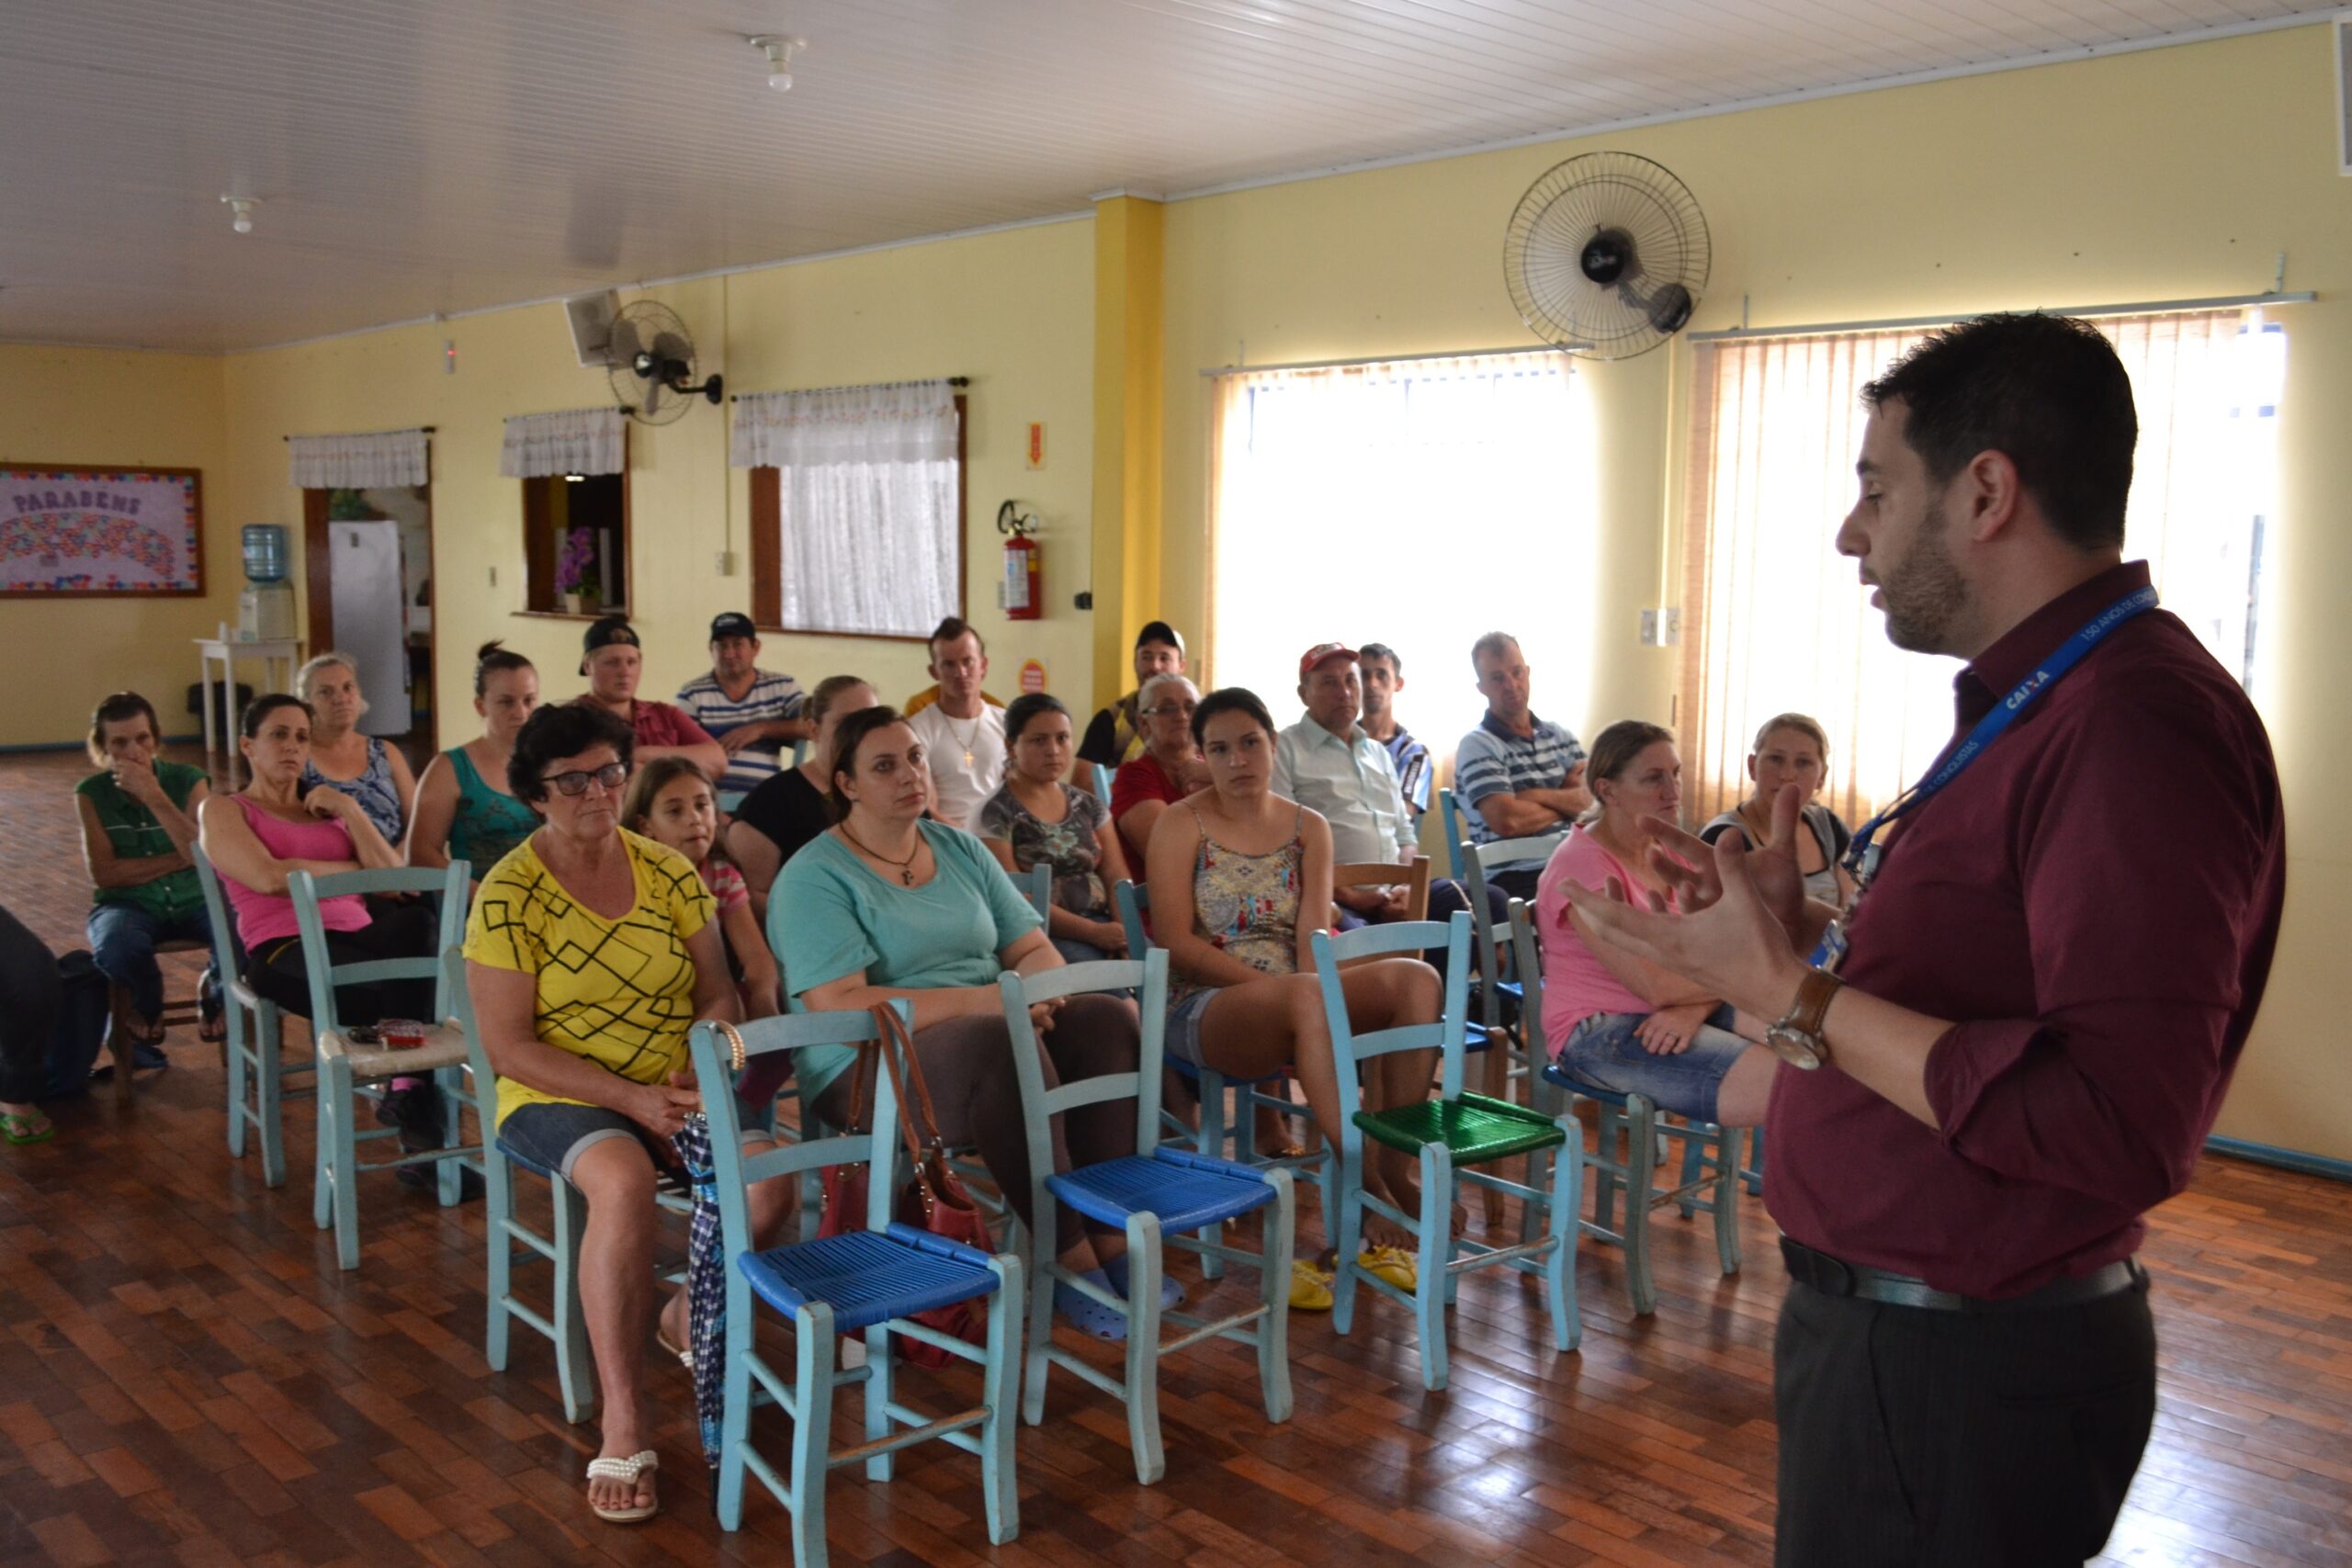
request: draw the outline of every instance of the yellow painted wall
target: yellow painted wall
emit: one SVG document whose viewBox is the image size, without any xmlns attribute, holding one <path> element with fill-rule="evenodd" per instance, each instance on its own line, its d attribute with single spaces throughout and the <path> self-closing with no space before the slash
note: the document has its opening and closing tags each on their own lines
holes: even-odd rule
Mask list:
<svg viewBox="0 0 2352 1568">
<path fill-rule="evenodd" d="M 16 653 L 10 678 L 0 682 L 0 747 L 74 741 L 84 736 L 95 702 L 112 691 L 136 689 L 154 703 L 168 734 L 195 733 L 199 720 L 184 707 L 185 690 L 197 675 L 193 637 L 210 634 L 223 618 L 234 622 L 243 575 L 238 542 L 239 514 L 223 491 L 227 443 L 222 404 L 222 361 L 218 357 L 0 344 L 0 459 L 13 463 L 195 468 L 203 470 L 205 594 L 202 598 L 102 598 L 38 602 L 0 599 L 0 636 Z"/>
<path fill-rule="evenodd" d="M 2270 287 L 2276 252 L 2290 252 L 2289 284 L 2323 299 L 2284 313 L 2290 352 L 2281 424 L 2283 494 L 2270 570 L 2278 593 L 2268 625 L 2277 678 L 2261 693 L 2290 808 L 2290 910 L 2268 1001 L 2222 1122 L 2224 1133 L 2352 1158 L 2352 1055 L 2336 1047 L 2341 1004 L 2329 967 L 2352 922 L 2352 824 L 2334 806 L 2334 787 L 2352 763 L 2352 713 L 2335 683 L 2352 656 L 2352 629 L 2338 607 L 2352 584 L 2352 537 L 2341 525 L 2342 498 L 2352 493 L 2352 447 L 2339 434 L 2352 400 L 2352 183 L 2335 173 L 2329 31 L 2324 26 L 1860 95 L 1179 202 L 1167 209 L 1165 599 L 1172 616 L 1204 623 L 1208 391 L 1201 367 L 1495 347 L 1532 342 L 1510 307 L 1500 268 L 1503 227 L 1523 189 L 1559 159 L 1606 147 L 1655 157 L 1689 183 L 1711 222 L 1715 265 L 1695 328 L 1736 325 L 1745 294 L 1756 325 L 2253 293 Z M 1679 551 L 1679 461 L 1691 350 L 1587 368 L 1600 434 L 1599 617 L 1588 667 L 1540 675 L 1537 705 L 1587 733 L 1617 717 L 1668 716 L 1675 651 L 1636 646 L 1637 609 L 1659 602 L 1661 551 Z M 1542 615 L 1543 588 L 1496 573 L 1486 590 L 1503 626 Z M 1475 518 L 1429 541 L 1434 558 L 1480 561 Z M 1395 639 L 1410 660 L 1409 605 L 1424 577 L 1398 581 Z M 1351 626 L 1374 629 L 1383 617 L 1354 612 Z"/>
<path fill-rule="evenodd" d="M 1088 582 L 1091 428 L 1091 223 L 1073 220 L 665 287 L 650 294 L 675 309 L 695 334 L 705 363 L 741 392 L 967 375 L 967 600 L 991 651 L 990 691 L 1011 696 L 1023 657 L 1044 660 L 1051 688 L 1079 705 L 1089 697 L 1090 620 L 1070 600 Z M 439 710 L 449 726 L 470 722 L 470 650 L 493 635 L 535 659 L 550 694 L 575 693 L 582 620 L 517 615 L 524 595 L 519 483 L 496 472 L 505 415 L 607 402 L 605 373 L 577 367 L 560 307 L 540 305 L 228 358 L 224 374 L 232 445 L 226 489 L 243 518 L 300 523 L 300 494 L 288 484 L 282 434 L 432 424 Z M 633 618 L 647 648 L 646 694 L 664 696 L 707 666 L 707 621 L 721 609 L 749 609 L 748 473 L 727 467 L 727 413 L 700 405 L 673 425 L 630 428 Z M 762 661 L 809 684 L 835 671 L 865 673 L 895 702 L 929 682 L 920 643 L 768 635 Z M 1015 626 L 995 607 L 1000 554 L 992 520 L 1008 497 L 1042 519 L 1048 616 Z M 1025 469 L 1025 434 L 1031 420 L 1047 424 L 1047 466 Z M 444 373 L 442 344 L 458 344 L 458 372 Z M 719 576 L 715 557 L 732 549 L 734 574 Z"/>
</svg>

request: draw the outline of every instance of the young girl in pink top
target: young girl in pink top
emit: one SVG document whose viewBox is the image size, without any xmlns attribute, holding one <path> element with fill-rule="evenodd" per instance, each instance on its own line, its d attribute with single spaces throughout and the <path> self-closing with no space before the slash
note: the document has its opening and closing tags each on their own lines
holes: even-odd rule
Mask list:
<svg viewBox="0 0 2352 1568">
<path fill-rule="evenodd" d="M 748 886 L 741 871 L 715 850 L 719 812 L 714 789 L 695 758 L 665 755 L 639 765 L 631 780 L 621 815 L 624 829 L 650 838 L 684 854 L 695 865 L 717 901 L 727 948 L 741 975 L 739 987 L 746 1019 L 775 1016 L 782 1011 L 780 970 L 752 912 Z"/>
<path fill-rule="evenodd" d="M 1566 880 L 1604 892 L 1612 878 L 1634 899 L 1655 893 L 1674 908 L 1674 894 L 1647 866 L 1653 817 L 1673 821 L 1679 799 L 1680 762 L 1670 731 L 1641 721 L 1620 721 L 1597 736 L 1586 768 L 1596 806 L 1552 854 L 1540 880 L 1535 916 L 1544 959 L 1543 1025 L 1554 1059 L 1575 1078 L 1599 1089 L 1643 1094 L 1664 1110 L 1707 1122 L 1745 1127 L 1761 1122 L 1776 1061 L 1768 1048 L 1749 1043 L 1756 1026 L 1661 967 L 1597 940 L 1574 916 L 1560 887 Z"/>
</svg>

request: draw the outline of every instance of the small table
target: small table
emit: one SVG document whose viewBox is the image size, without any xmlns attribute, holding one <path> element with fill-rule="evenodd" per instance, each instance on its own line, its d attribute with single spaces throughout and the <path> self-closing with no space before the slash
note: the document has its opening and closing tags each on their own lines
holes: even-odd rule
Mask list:
<svg viewBox="0 0 2352 1568">
<path fill-rule="evenodd" d="M 235 663 L 240 658 L 262 662 L 264 691 L 291 691 L 296 666 L 301 659 L 300 639 L 242 639 L 232 636 L 227 623 L 220 623 L 218 637 L 194 638 L 199 652 L 200 699 L 208 773 L 213 770 L 216 749 L 215 702 L 212 686 L 214 666 L 217 661 L 224 692 L 233 694 L 235 687 Z M 241 755 L 233 734 L 218 738 L 229 755 L 228 784 L 237 788 Z M 272 678 L 281 664 L 284 673 L 283 681 Z M 227 720 L 232 732 L 237 719 L 231 715 Z"/>
</svg>

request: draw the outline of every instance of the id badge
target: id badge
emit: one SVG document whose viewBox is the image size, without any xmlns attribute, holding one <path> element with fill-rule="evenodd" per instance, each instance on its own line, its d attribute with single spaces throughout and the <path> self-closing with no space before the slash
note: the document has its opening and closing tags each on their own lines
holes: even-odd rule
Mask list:
<svg viewBox="0 0 2352 1568">
<path fill-rule="evenodd" d="M 1813 966 L 1833 974 L 1837 973 L 1849 949 L 1849 942 L 1844 931 L 1842 919 L 1831 922 L 1825 930 L 1809 960 Z"/>
</svg>

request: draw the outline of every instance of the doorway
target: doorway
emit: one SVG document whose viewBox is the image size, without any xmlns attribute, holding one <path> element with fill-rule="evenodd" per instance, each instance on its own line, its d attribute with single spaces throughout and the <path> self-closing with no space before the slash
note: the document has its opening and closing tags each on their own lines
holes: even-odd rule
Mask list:
<svg viewBox="0 0 2352 1568">
<path fill-rule="evenodd" d="M 358 727 L 398 746 L 419 771 L 437 750 L 437 716 L 435 713 L 432 506 L 429 486 L 304 491 L 304 549 L 308 594 L 308 637 L 312 654 L 334 648 L 353 657 L 369 708 Z"/>
</svg>

